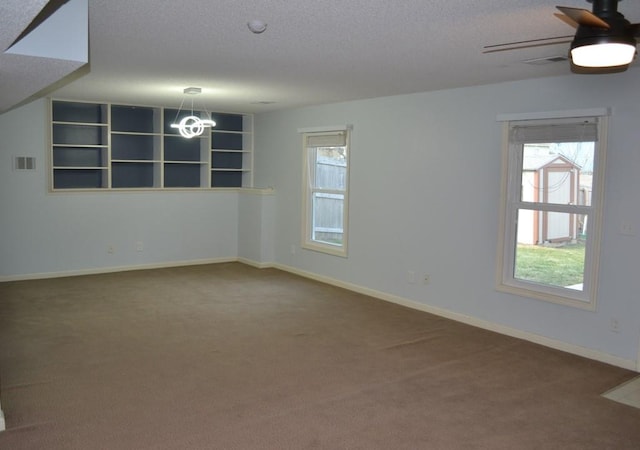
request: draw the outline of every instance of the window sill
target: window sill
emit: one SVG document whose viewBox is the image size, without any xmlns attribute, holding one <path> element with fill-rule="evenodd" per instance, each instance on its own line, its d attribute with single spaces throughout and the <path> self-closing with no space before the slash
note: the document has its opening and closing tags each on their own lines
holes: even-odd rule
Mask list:
<svg viewBox="0 0 640 450">
<path fill-rule="evenodd" d="M 327 244 L 322 244 L 314 242 L 302 242 L 301 247 L 305 249 L 340 257 L 347 258 L 347 251 L 345 247 L 341 246 L 335 246 Z"/>
<path fill-rule="evenodd" d="M 595 303 L 595 299 L 584 299 L 577 296 L 562 295 L 563 288 L 556 289 L 549 287 L 547 291 L 541 289 L 529 288 L 520 284 L 516 285 L 512 285 L 503 283 L 498 283 L 495 290 L 502 292 L 523 297 L 531 298 L 548 302 L 577 308 L 590 311 L 595 311 L 596 307 Z M 575 291 L 577 293 L 582 291 Z"/>
</svg>

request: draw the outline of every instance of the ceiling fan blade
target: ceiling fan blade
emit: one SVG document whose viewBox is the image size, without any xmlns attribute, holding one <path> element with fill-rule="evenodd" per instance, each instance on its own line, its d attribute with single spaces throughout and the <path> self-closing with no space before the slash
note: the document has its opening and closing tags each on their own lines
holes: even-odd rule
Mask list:
<svg viewBox="0 0 640 450">
<path fill-rule="evenodd" d="M 483 53 L 491 53 L 511 50 L 534 47 L 567 43 L 572 41 L 574 37 L 573 35 L 566 35 L 568 36 L 563 36 L 517 41 L 506 43 L 489 45 L 483 47 L 484 49 Z"/>
<path fill-rule="evenodd" d="M 640 23 L 636 24 L 631 24 L 630 27 L 631 33 L 632 33 L 634 37 L 636 37 L 640 38 Z"/>
<path fill-rule="evenodd" d="M 611 28 L 609 24 L 593 13 L 585 9 L 560 6 L 555 7 L 564 14 L 572 19 L 580 25 L 607 29 Z"/>
</svg>

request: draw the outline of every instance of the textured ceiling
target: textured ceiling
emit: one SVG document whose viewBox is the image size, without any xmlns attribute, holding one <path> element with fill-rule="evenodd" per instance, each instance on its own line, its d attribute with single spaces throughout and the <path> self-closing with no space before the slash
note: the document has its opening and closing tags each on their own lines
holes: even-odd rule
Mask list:
<svg viewBox="0 0 640 450">
<path fill-rule="evenodd" d="M 43 40 L 41 34 L 34 40 L 34 36 L 38 35 L 38 27 L 28 35 L 20 39 L 23 31 L 25 31 L 48 3 L 51 8 L 46 8 L 47 14 L 43 17 L 50 17 L 60 6 L 65 4 L 68 0 L 2 0 L 0 7 L 0 113 L 5 111 L 30 99 L 45 94 L 46 90 L 82 67 L 86 65 L 86 23 L 73 27 L 57 28 L 55 20 L 44 27 L 49 34 Z M 69 37 L 76 38 L 78 28 L 84 36 L 84 51 L 82 51 L 83 46 L 65 39 Z M 84 53 L 84 58 L 67 59 L 68 50 L 75 51 L 81 49 L 76 55 Z M 52 40 L 66 44 L 61 49 L 53 48 Z M 82 11 L 83 7 L 72 6 L 71 11 Z M 37 19 L 34 23 L 40 23 Z"/>
<path fill-rule="evenodd" d="M 33 19 L 48 2 L 48 0 L 4 0 L 0 6 L 0 14 L 3 18 L 1 22 L 0 33 L 0 46 L 3 50 L 10 46 L 13 42 L 30 23 Z"/>
<path fill-rule="evenodd" d="M 568 54 L 568 43 L 489 54 L 482 54 L 484 45 L 538 38 L 573 34 L 574 29 L 555 16 L 555 5 L 592 8 L 585 0 L 451 0 L 441 1 L 409 0 L 182 0 L 89 0 L 90 28 L 90 72 L 54 93 L 59 98 L 94 100 L 153 105 L 179 106 L 184 86 L 203 87 L 201 98 L 209 109 L 245 112 L 257 112 L 290 107 L 442 89 L 571 73 L 568 62 L 538 65 L 524 64 L 524 60 Z M 620 1 L 620 11 L 632 22 L 640 22 L 640 1 Z M 252 34 L 245 25 L 252 19 L 264 20 L 269 26 L 263 34 Z"/>
</svg>

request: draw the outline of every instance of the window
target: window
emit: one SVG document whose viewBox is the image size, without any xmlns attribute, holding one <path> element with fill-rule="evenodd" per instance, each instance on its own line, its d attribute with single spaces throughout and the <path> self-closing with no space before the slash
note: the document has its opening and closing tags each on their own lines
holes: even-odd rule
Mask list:
<svg viewBox="0 0 640 450">
<path fill-rule="evenodd" d="M 502 206 L 498 258 L 497 286 L 498 290 L 588 309 L 594 309 L 597 277 L 602 207 L 605 146 L 606 116 L 507 121 L 505 124 L 505 139 L 503 158 Z"/>
<path fill-rule="evenodd" d="M 303 247 L 340 256 L 346 256 L 347 252 L 348 171 L 349 167 L 348 143 L 349 139 L 349 134 L 347 130 L 311 133 L 304 133 L 304 172 L 303 177 L 304 189 L 303 222 Z"/>
</svg>

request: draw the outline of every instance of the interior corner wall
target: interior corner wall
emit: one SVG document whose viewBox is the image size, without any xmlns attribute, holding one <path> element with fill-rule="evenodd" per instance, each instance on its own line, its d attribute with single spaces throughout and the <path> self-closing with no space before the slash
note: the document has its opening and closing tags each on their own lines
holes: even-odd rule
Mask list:
<svg viewBox="0 0 640 450">
<path fill-rule="evenodd" d="M 640 70 L 636 68 L 622 74 L 592 76 L 574 75 L 356 101 L 259 114 L 255 118 L 256 184 L 276 187 L 275 261 L 279 265 L 407 300 L 411 302 L 547 339 L 606 355 L 632 368 L 637 364 L 640 336 L 640 286 L 637 282 L 637 271 L 640 266 L 640 134 Z M 495 279 L 501 171 L 501 124 L 495 120 L 499 114 L 558 111 L 612 107 L 609 129 L 603 233 L 597 311 L 588 311 L 495 291 Z M 350 161 L 349 258 L 336 257 L 300 248 L 302 148 L 298 128 L 353 124 Z M 632 223 L 637 235 L 630 236 L 620 233 L 622 222 Z M 423 274 L 430 274 L 430 284 L 420 283 Z M 614 318 L 620 324 L 619 330 L 611 329 Z M 417 281 L 411 282 L 410 271 L 416 274 Z"/>
<path fill-rule="evenodd" d="M 250 189 L 241 191 L 239 195 L 239 216 L 238 257 L 241 261 L 261 267 L 271 265 L 274 261 L 273 245 L 275 234 L 275 193 L 271 190 Z"/>
<path fill-rule="evenodd" d="M 228 191 L 154 191 L 48 192 L 48 145 L 47 100 L 41 99 L 0 115 L 0 280 L 106 271 L 114 269 L 126 269 L 236 259 L 238 250 L 238 192 Z M 13 171 L 14 156 L 36 157 L 36 171 Z M 137 251 L 137 243 L 142 243 L 143 251 Z"/>
</svg>

